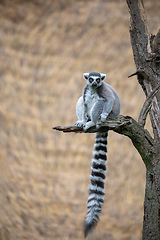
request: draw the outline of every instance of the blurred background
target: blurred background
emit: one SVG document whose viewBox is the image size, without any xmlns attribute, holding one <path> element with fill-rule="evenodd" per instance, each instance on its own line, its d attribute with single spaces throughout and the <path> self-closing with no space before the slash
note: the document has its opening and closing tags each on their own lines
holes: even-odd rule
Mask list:
<svg viewBox="0 0 160 240">
<path fill-rule="evenodd" d="M 135 71 L 129 33 L 129 14 L 125 0 L 113 1 L 95 0 L 91 1 L 77 0 L 26 0 L 0 0 L 0 7 L 0 240 L 17 240 L 28 239 L 39 240 L 43 239 L 48 240 L 78 240 L 83 239 L 83 223 L 87 210 L 88 188 L 94 138 L 94 134 L 83 134 L 65 133 L 53 131 L 51 127 L 58 126 L 74 125 L 77 119 L 75 109 L 77 101 L 83 91 L 85 81 L 82 76 L 84 72 L 97 71 L 107 74 L 106 82 L 113 86 L 119 94 L 121 101 L 121 114 L 131 116 L 137 120 L 141 108 L 145 99 L 144 94 L 135 77 L 128 79 L 128 75 Z M 110 131 L 108 145 L 108 155 L 105 190 L 105 200 L 101 217 L 97 227 L 88 238 L 95 240 L 101 239 L 114 240 L 140 240 L 141 236 L 143 216 L 143 205 L 145 182 L 145 167 L 139 155 L 129 139 Z M 160 4 L 159 0 L 144 1 L 151 33 L 156 34 L 159 28 L 159 14 Z M 146 126 L 152 134 L 149 118 Z"/>
</svg>

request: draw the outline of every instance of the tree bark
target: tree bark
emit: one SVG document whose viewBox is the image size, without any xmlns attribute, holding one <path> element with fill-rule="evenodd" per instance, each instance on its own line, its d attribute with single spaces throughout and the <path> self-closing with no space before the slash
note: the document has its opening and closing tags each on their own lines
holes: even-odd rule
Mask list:
<svg viewBox="0 0 160 240">
<path fill-rule="evenodd" d="M 142 87 L 147 97 L 152 90 L 160 84 L 160 29 L 156 36 L 150 35 L 143 3 L 142 0 L 126 0 L 129 8 L 130 16 L 130 35 L 135 64 L 137 69 L 135 73 L 130 75 L 137 75 L 138 81 Z M 150 111 L 150 117 L 153 129 L 154 137 L 154 145 L 150 152 L 149 158 L 150 164 L 146 165 L 146 184 L 144 206 L 143 234 L 143 240 L 160 240 L 160 149 L 159 151 L 160 143 L 160 95 L 159 91 L 153 99 L 152 104 Z"/>
</svg>

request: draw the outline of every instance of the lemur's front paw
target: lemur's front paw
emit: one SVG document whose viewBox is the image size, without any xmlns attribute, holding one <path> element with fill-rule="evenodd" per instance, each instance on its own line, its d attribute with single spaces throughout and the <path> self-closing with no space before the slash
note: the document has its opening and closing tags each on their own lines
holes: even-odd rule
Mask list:
<svg viewBox="0 0 160 240">
<path fill-rule="evenodd" d="M 75 126 L 82 128 L 86 127 L 85 126 L 85 122 L 84 121 L 78 120 L 75 124 Z"/>
</svg>

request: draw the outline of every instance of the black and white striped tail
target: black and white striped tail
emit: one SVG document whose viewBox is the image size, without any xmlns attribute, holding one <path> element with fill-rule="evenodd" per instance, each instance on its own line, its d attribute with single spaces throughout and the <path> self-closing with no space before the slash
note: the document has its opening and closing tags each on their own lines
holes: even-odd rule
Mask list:
<svg viewBox="0 0 160 240">
<path fill-rule="evenodd" d="M 102 206 L 104 201 L 104 192 L 105 174 L 106 170 L 107 150 L 107 142 L 108 132 L 104 133 L 96 133 L 95 145 L 95 151 L 93 151 L 93 155 L 94 157 L 92 160 L 92 165 L 91 169 L 92 171 L 90 177 L 91 183 L 89 186 L 89 192 L 88 203 L 87 205 L 88 209 L 87 214 L 85 219 L 84 232 L 85 238 L 91 230 L 95 227 L 99 219 L 99 216 L 102 210 Z"/>
</svg>

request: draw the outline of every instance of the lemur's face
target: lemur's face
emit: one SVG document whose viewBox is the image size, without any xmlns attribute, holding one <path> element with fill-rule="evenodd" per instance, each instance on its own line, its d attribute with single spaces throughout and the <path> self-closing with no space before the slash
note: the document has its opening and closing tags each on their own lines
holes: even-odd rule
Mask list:
<svg viewBox="0 0 160 240">
<path fill-rule="evenodd" d="M 85 80 L 86 80 L 88 85 L 95 89 L 96 88 L 100 87 L 102 84 L 102 83 L 106 76 L 106 74 L 102 74 L 97 72 L 91 72 L 89 73 L 84 73 L 83 76 Z"/>
</svg>

